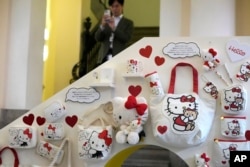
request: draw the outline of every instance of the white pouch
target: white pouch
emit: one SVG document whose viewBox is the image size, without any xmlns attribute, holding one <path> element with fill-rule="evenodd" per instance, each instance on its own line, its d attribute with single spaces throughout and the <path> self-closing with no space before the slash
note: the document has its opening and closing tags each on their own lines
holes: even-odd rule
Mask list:
<svg viewBox="0 0 250 167">
<path fill-rule="evenodd" d="M 10 127 L 9 130 L 9 146 L 13 148 L 32 148 L 36 146 L 37 140 L 37 132 L 36 128 L 32 127 Z"/>
<path fill-rule="evenodd" d="M 246 117 L 242 116 L 222 116 L 221 119 L 221 134 L 226 137 L 236 138 L 243 137 L 244 137 L 246 130 Z"/>
<path fill-rule="evenodd" d="M 246 140 L 229 140 L 219 139 L 215 139 L 214 142 L 214 148 L 212 160 L 214 164 L 214 166 L 219 167 L 229 167 L 230 165 L 230 161 L 229 163 L 230 157 L 230 151 L 246 151 L 250 149 L 249 142 Z"/>
<path fill-rule="evenodd" d="M 90 121 L 92 122 L 87 125 L 86 123 L 85 126 L 79 125 L 78 126 L 78 152 L 79 158 L 86 159 L 105 159 L 110 154 L 113 141 L 113 130 L 112 126 L 108 125 L 109 126 L 105 126 L 103 120 L 100 118 L 95 118 L 97 119 Z M 89 125 L 98 120 L 102 121 L 101 122 L 101 125 Z"/>
<path fill-rule="evenodd" d="M 57 101 L 56 101 L 52 103 L 44 110 L 45 117 L 47 122 L 52 123 L 50 122 L 55 122 L 61 118 L 65 115 L 66 115 L 66 110 L 64 105 Z"/>
<path fill-rule="evenodd" d="M 233 85 L 235 86 L 231 86 L 222 90 L 221 95 L 221 107 L 222 111 L 228 114 L 239 114 L 245 111 L 247 103 L 247 93 L 243 86 L 241 85 Z"/>
<path fill-rule="evenodd" d="M 201 99 L 198 94 L 198 73 L 196 69 L 190 64 L 186 63 L 179 63 L 172 69 L 170 82 L 169 89 L 167 94 L 158 94 L 160 95 L 151 94 L 150 99 L 150 110 L 152 126 L 153 130 L 153 134 L 157 140 L 171 146 L 178 147 L 188 147 L 196 145 L 202 143 L 206 140 L 211 128 L 214 118 L 215 113 L 216 103 L 215 99 Z M 191 67 L 193 76 L 193 91 L 188 93 L 178 94 L 174 94 L 175 81 L 176 75 L 176 68 L 180 66 L 181 67 Z"/>
<path fill-rule="evenodd" d="M 56 156 L 57 154 L 57 158 L 55 164 L 60 164 L 61 160 L 62 161 L 64 153 L 64 151 L 59 149 L 60 148 L 48 142 L 42 141 L 41 140 L 37 146 L 36 150 L 37 154 L 48 159 L 48 160 L 53 161 L 53 160 Z"/>
<path fill-rule="evenodd" d="M 63 123 L 47 123 L 44 128 L 44 138 L 47 140 L 62 140 L 65 136 L 64 126 Z"/>
</svg>

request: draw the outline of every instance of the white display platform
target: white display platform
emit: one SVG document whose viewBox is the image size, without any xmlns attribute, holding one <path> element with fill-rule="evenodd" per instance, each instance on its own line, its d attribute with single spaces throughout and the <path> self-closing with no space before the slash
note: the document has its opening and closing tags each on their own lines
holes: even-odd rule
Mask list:
<svg viewBox="0 0 250 167">
<path fill-rule="evenodd" d="M 234 83 L 241 83 L 247 89 L 248 93 L 247 97 L 248 102 L 245 116 L 250 117 L 250 103 L 249 99 L 250 89 L 250 81 L 246 82 L 240 82 L 234 77 L 239 70 L 242 63 L 250 60 L 249 52 L 238 60 L 233 63 L 226 51 L 227 43 L 236 40 L 240 43 L 237 47 L 239 51 L 244 44 L 250 45 L 250 37 L 207 37 L 197 38 L 193 37 L 175 38 L 166 38 L 148 37 L 142 39 L 117 55 L 114 58 L 95 69 L 80 79 L 59 92 L 43 103 L 32 109 L 27 113 L 0 130 L 0 149 L 8 144 L 8 131 L 10 127 L 17 126 L 29 126 L 36 127 L 38 131 L 38 140 L 44 140 L 42 133 L 44 125 L 44 110 L 51 104 L 56 101 L 63 103 L 66 109 L 67 114 L 56 122 L 64 123 L 66 137 L 69 138 L 71 146 L 71 167 L 77 167 L 81 166 L 96 167 L 105 166 L 106 162 L 123 149 L 130 147 L 130 145 L 124 145 L 118 144 L 114 141 L 111 153 L 108 159 L 104 160 L 95 160 L 87 161 L 78 158 L 77 133 L 77 126 L 81 117 L 86 113 L 117 96 L 126 97 L 130 95 L 129 88 L 141 87 L 141 91 L 137 90 L 138 96 L 142 96 L 149 100 L 150 90 L 147 81 L 140 75 L 131 75 L 126 74 L 127 66 L 127 60 L 133 58 L 139 60 L 143 63 L 143 74 L 147 74 L 157 70 L 163 87 L 167 92 L 172 67 L 179 62 L 187 62 L 193 65 L 198 71 L 200 76 L 203 74 L 216 85 L 219 91 L 226 86 L 218 77 L 214 72 L 205 72 L 202 66 L 203 62 L 201 57 L 192 55 L 187 56 L 190 52 L 190 48 L 182 50 L 179 48 L 178 54 L 184 56 L 181 58 L 173 58 L 163 54 L 164 47 L 171 43 L 187 43 L 194 43 L 200 50 L 207 50 L 213 47 L 218 53 L 218 57 L 222 64 L 227 63 L 229 72 L 233 78 Z M 146 138 L 139 144 L 147 144 L 160 146 L 171 150 L 185 160 L 190 167 L 195 166 L 194 161 L 194 156 L 196 153 L 200 154 L 204 152 L 212 158 L 209 164 L 213 167 L 212 157 L 213 153 L 212 147 L 214 138 L 224 138 L 220 133 L 220 116 L 223 115 L 220 106 L 220 96 L 217 100 L 217 108 L 213 126 L 206 142 L 198 146 L 183 149 L 171 147 L 158 143 L 153 136 L 150 118 L 145 126 Z M 17 149 L 21 164 L 38 165 L 45 166 L 51 162 L 36 154 L 36 147 L 31 149 Z M 191 82 L 185 82 L 190 80 L 190 75 L 189 71 L 180 69 L 177 74 L 176 89 L 176 93 L 181 93 L 188 91 L 192 88 Z M 103 68 L 113 68 L 115 73 L 114 84 L 99 84 L 98 75 Z M 202 90 L 205 83 L 199 76 L 199 92 L 200 96 L 211 97 Z M 65 153 L 63 161 L 58 167 L 67 167 L 67 148 Z M 13 158 L 6 153 L 2 162 L 11 163 Z M 224 70 L 223 66 L 219 66 L 218 70 L 230 83 Z M 61 141 L 53 141 L 52 143 L 60 147 Z M 145 50 L 148 45 L 152 48 L 152 52 Z M 248 119 L 247 124 L 248 129 L 250 129 L 250 122 Z M 139 51 L 144 48 L 144 56 Z"/>
</svg>

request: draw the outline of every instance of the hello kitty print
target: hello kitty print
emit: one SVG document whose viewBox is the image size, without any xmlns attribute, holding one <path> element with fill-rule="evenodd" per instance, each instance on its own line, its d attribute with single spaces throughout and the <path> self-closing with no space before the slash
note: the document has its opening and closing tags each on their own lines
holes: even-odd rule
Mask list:
<svg viewBox="0 0 250 167">
<path fill-rule="evenodd" d="M 36 129 L 29 127 L 11 127 L 9 130 L 9 146 L 15 148 L 30 148 L 35 147 L 37 138 L 36 135 Z"/>
<path fill-rule="evenodd" d="M 247 101 L 246 97 L 246 92 L 242 85 L 236 85 L 222 90 L 221 99 L 221 107 L 223 112 L 230 114 L 238 114 L 244 111 L 245 110 Z"/>
<path fill-rule="evenodd" d="M 246 130 L 246 117 L 244 116 L 221 116 L 221 134 L 226 137 L 236 138 L 243 137 L 244 137 Z"/>
<path fill-rule="evenodd" d="M 191 94 L 189 95 L 184 95 L 183 93 L 183 95 L 175 97 L 170 97 L 166 98 L 164 106 L 163 111 L 162 111 L 165 116 L 171 120 L 171 126 L 175 132 L 183 132 L 183 133 L 192 131 L 195 129 L 196 125 L 196 121 L 199 115 L 198 110 L 198 102 L 196 101 L 196 97 Z"/>
<path fill-rule="evenodd" d="M 78 136 L 78 150 L 79 158 L 86 159 L 105 159 L 109 154 L 110 153 L 113 140 L 112 139 L 112 130 L 111 126 L 107 126 L 107 127 L 103 129 L 102 127 L 94 127 L 84 128 L 79 131 Z"/>
</svg>

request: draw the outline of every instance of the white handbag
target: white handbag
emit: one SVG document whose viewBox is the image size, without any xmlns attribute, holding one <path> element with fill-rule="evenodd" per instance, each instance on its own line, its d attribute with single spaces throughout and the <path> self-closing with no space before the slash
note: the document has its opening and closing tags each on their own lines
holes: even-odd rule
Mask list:
<svg viewBox="0 0 250 167">
<path fill-rule="evenodd" d="M 167 94 L 157 94 L 152 93 L 150 97 L 150 110 L 153 133 L 154 137 L 160 142 L 167 145 L 177 147 L 188 147 L 200 144 L 206 140 L 211 128 L 215 113 L 216 106 L 216 102 L 214 98 L 208 99 L 201 99 L 198 94 L 198 72 L 192 65 L 187 63 L 183 62 L 179 63 L 172 69 L 170 82 L 169 89 Z M 187 93 L 177 94 L 174 93 L 176 73 L 176 67 L 191 67 L 193 76 L 193 91 Z M 148 74 L 147 77 L 151 77 Z"/>
<path fill-rule="evenodd" d="M 113 129 L 111 125 L 109 125 L 105 126 L 104 123 L 103 119 L 97 116 L 95 120 L 94 118 L 91 122 L 87 123 L 83 122 L 83 125 L 78 125 L 78 152 L 79 158 L 84 159 L 106 159 L 109 154 L 110 154 L 113 142 Z M 101 123 L 101 125 L 92 124 L 97 121 L 98 119 Z"/>
</svg>

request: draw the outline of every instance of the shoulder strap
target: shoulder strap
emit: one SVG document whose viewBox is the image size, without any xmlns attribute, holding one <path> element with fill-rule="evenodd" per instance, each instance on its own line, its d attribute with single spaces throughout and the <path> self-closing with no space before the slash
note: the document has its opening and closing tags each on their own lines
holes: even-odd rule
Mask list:
<svg viewBox="0 0 250 167">
<path fill-rule="evenodd" d="M 188 66 L 192 68 L 193 80 L 193 92 L 197 93 L 198 95 L 198 72 L 191 64 L 183 62 L 179 62 L 181 63 L 176 64 L 172 70 L 171 73 L 170 83 L 168 91 L 168 93 L 172 93 L 173 95 L 175 87 L 176 72 L 176 68 L 179 67 Z"/>
<path fill-rule="evenodd" d="M 0 151 L 0 165 L 2 165 L 2 160 L 1 156 L 4 151 L 8 149 L 13 153 L 15 159 L 14 160 L 14 167 L 18 167 L 19 165 L 19 160 L 18 155 L 15 149 L 13 148 L 11 148 L 7 146 L 7 147 L 2 148 Z"/>
<path fill-rule="evenodd" d="M 65 138 L 61 144 L 58 150 L 49 166 L 50 167 L 54 167 L 54 164 L 55 166 L 57 160 L 58 160 L 60 153 L 63 149 L 66 144 L 68 144 L 67 151 L 67 156 L 68 154 L 67 161 L 67 167 L 71 167 L 71 147 L 70 142 L 68 138 Z"/>
</svg>

